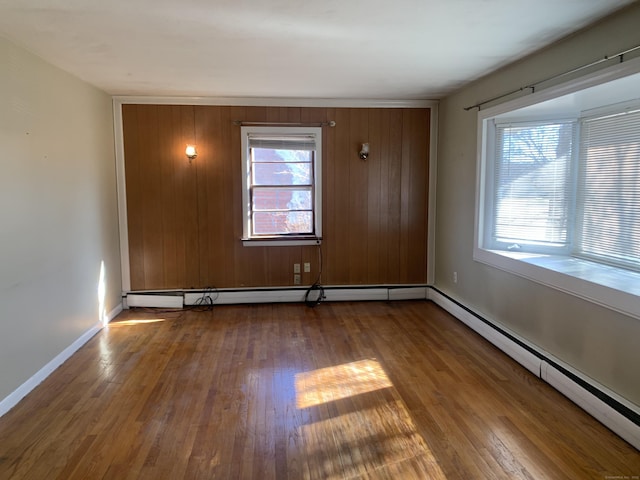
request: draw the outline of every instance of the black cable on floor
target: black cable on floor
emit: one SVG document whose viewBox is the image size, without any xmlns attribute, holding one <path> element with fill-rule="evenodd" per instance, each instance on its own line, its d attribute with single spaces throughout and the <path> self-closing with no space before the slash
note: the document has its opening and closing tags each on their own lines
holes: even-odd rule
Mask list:
<svg viewBox="0 0 640 480">
<path fill-rule="evenodd" d="M 194 304 L 189 308 L 195 311 L 203 311 L 212 310 L 215 301 L 219 296 L 218 290 L 214 287 L 206 287 L 202 293 L 202 296 L 196 300 Z M 213 293 L 215 296 L 211 297 Z"/>
<path fill-rule="evenodd" d="M 322 255 L 322 251 L 320 242 L 318 240 L 317 247 L 318 245 L 319 267 L 319 272 L 318 276 L 316 280 L 307 290 L 305 294 L 305 306 L 313 308 L 320 304 L 322 300 L 326 298 L 325 295 L 324 289 L 321 284 L 322 276 L 323 260 Z"/>
</svg>

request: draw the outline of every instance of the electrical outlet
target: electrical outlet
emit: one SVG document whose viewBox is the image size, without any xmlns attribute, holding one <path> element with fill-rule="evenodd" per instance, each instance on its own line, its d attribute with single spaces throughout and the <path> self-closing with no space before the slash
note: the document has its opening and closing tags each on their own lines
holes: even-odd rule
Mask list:
<svg viewBox="0 0 640 480">
<path fill-rule="evenodd" d="M 294 285 L 300 285 L 301 283 L 301 275 L 299 274 L 294 274 Z"/>
<path fill-rule="evenodd" d="M 456 271 L 454 271 L 453 274 L 453 281 L 456 285 L 458 281 L 458 275 Z"/>
<path fill-rule="evenodd" d="M 294 269 L 293 268 L 294 273 L 300 273 L 300 264 L 298 263 L 296 263 L 293 265 Z"/>
<path fill-rule="evenodd" d="M 311 270 L 310 264 L 311 263 L 308 262 L 304 263 L 304 271 L 305 273 L 309 273 Z"/>
</svg>

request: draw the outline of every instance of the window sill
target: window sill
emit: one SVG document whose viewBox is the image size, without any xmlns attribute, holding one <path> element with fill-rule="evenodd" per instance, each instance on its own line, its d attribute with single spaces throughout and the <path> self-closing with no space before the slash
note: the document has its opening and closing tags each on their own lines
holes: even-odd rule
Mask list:
<svg viewBox="0 0 640 480">
<path fill-rule="evenodd" d="M 522 253 L 480 249 L 474 251 L 475 260 L 515 274 L 548 286 L 577 296 L 619 312 L 640 319 L 640 273 L 567 256 Z"/>
<path fill-rule="evenodd" d="M 322 241 L 322 238 L 312 237 L 285 237 L 277 236 L 275 237 L 243 238 L 242 240 L 243 246 L 297 246 L 316 245 L 320 245 Z"/>
</svg>

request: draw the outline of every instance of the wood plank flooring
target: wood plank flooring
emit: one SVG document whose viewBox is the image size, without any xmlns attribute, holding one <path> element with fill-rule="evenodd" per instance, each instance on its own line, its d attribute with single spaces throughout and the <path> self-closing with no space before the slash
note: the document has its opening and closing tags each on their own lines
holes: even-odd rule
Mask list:
<svg viewBox="0 0 640 480">
<path fill-rule="evenodd" d="M 636 478 L 640 473 L 640 453 L 559 394 L 430 302 L 325 303 L 312 310 L 300 304 L 217 306 L 210 311 L 153 312 L 132 310 L 124 312 L 0 420 L 0 479 L 532 479 L 583 479 Z"/>
</svg>

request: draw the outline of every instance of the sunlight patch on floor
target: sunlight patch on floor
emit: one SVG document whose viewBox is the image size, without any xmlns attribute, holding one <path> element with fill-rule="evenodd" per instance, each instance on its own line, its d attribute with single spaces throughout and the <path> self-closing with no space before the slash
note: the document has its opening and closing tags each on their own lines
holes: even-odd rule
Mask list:
<svg viewBox="0 0 640 480">
<path fill-rule="evenodd" d="M 109 323 L 109 327 L 130 326 L 149 324 L 163 322 L 167 320 L 160 318 L 154 319 L 133 319 L 118 321 L 116 321 Z"/>
<path fill-rule="evenodd" d="M 393 386 L 381 366 L 375 359 L 367 359 L 342 365 L 320 369 L 309 372 L 295 374 L 296 401 L 298 409 L 302 409 L 337 400 Z"/>
<path fill-rule="evenodd" d="M 370 408 L 363 408 L 356 404 L 339 406 L 338 411 L 347 410 L 339 415 L 302 426 L 301 431 L 311 478 L 337 479 L 350 478 L 389 478 L 442 480 L 446 478 L 433 454 L 422 437 L 418 432 L 402 400 L 397 399 L 382 402 Z"/>
<path fill-rule="evenodd" d="M 409 411 L 380 364 L 374 358 L 341 365 L 295 374 L 296 404 L 299 409 L 309 409 L 312 421 L 299 427 L 308 461 L 310 478 L 338 479 L 349 478 L 367 478 L 442 479 L 446 478 L 434 456 L 423 438 L 417 430 Z"/>
</svg>

